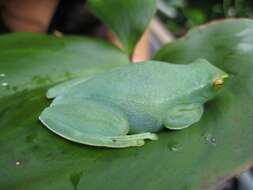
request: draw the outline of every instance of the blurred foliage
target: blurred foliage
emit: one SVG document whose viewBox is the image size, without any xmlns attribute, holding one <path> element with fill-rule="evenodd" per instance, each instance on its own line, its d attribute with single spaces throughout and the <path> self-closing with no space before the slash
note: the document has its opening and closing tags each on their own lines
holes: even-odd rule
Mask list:
<svg viewBox="0 0 253 190">
<path fill-rule="evenodd" d="M 185 34 L 189 29 L 193 27 L 213 20 L 220 19 L 228 17 L 249 17 L 253 18 L 253 1 L 245 0 L 214 0 L 210 1 L 196 0 L 161 0 L 163 8 L 159 7 L 159 12 L 158 14 L 165 24 L 170 31 L 173 32 L 176 37 L 179 37 Z M 173 11 L 173 15 L 172 12 L 168 13 L 168 11 Z M 167 13 L 164 11 L 167 10 Z"/>
<path fill-rule="evenodd" d="M 224 0 L 224 9 L 225 13 L 227 16 L 244 17 L 248 17 L 253 18 L 253 1 L 247 0 Z"/>
</svg>

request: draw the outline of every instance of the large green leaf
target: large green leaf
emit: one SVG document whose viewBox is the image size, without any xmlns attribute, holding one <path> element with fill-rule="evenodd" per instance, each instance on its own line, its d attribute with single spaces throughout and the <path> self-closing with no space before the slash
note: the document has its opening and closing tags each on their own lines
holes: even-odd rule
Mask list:
<svg viewBox="0 0 253 190">
<path fill-rule="evenodd" d="M 52 36 L 24 33 L 16 33 L 9 35 L 4 35 L 0 37 L 0 81 L 2 85 L 0 92 L 0 97 L 6 95 L 16 93 L 23 90 L 35 88 L 42 86 L 53 84 L 60 81 L 80 76 L 89 76 L 120 65 L 129 63 L 127 56 L 123 54 L 120 50 L 109 44 L 103 41 L 91 38 L 69 37 L 59 38 Z"/>
<path fill-rule="evenodd" d="M 106 25 L 112 29 L 112 30 L 117 36 L 123 45 L 126 51 L 131 55 L 137 42 L 143 33 L 156 10 L 157 0 L 88 0 L 88 5 L 92 12 L 100 18 Z"/>
<path fill-rule="evenodd" d="M 145 146 L 139 148 L 117 149 L 110 149 L 90 147 L 70 142 L 55 135 L 40 124 L 37 119 L 40 113 L 49 103 L 45 98 L 47 86 L 32 89 L 0 98 L 1 131 L 0 136 L 0 189 L 13 190 L 25 189 L 30 190 L 53 190 L 57 189 L 66 190 L 72 189 L 76 190 L 86 189 L 135 190 L 144 189 L 151 190 L 155 189 L 190 190 L 214 189 L 216 185 L 245 168 L 253 161 L 252 149 L 253 133 L 253 112 L 252 105 L 253 91 L 252 87 L 253 77 L 252 73 L 253 69 L 252 41 L 251 37 L 253 22 L 249 20 L 233 20 L 208 26 L 204 29 L 195 29 L 184 38 L 162 49 L 157 55 L 157 59 L 179 63 L 187 63 L 198 57 L 204 57 L 226 71 L 231 75 L 228 87 L 219 97 L 206 105 L 205 114 L 200 122 L 185 130 L 174 132 L 166 131 L 159 133 L 159 140 L 154 142 L 147 142 Z M 36 74 L 38 64 L 31 64 L 27 69 L 32 75 L 33 69 Z M 13 79 L 9 79 L 17 82 L 25 79 L 17 75 L 13 75 Z M 0 70 L 7 67 L 10 62 L 1 61 Z M 55 76 L 55 70 L 47 69 L 47 76 Z M 22 65 L 13 63 L 17 71 L 21 69 L 25 70 Z M 63 66 L 66 70 L 71 68 L 72 61 Z M 26 85 L 34 83 L 31 79 L 26 79 Z M 86 64 L 77 66 L 80 70 L 84 69 Z M 18 62 L 12 52 L 13 62 Z M 94 49 L 94 54 L 102 53 Z M 47 82 L 48 86 L 55 82 Z M 75 72 L 80 72 L 76 67 Z M 0 59 L 4 55 L 0 54 Z"/>
</svg>

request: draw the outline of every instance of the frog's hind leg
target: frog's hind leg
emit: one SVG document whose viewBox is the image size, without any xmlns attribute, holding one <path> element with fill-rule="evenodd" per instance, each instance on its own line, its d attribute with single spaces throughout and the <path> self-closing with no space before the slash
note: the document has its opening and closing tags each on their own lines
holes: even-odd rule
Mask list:
<svg viewBox="0 0 253 190">
<path fill-rule="evenodd" d="M 83 100 L 79 102 L 75 102 L 75 104 L 60 104 L 54 105 L 45 109 L 42 113 L 39 118 L 44 125 L 49 129 L 62 137 L 72 141 L 88 145 L 109 147 L 120 148 L 134 146 L 140 146 L 144 144 L 144 140 L 147 139 L 155 140 L 157 138 L 155 134 L 149 133 L 144 133 L 129 135 L 127 135 L 129 131 L 129 124 L 127 119 L 125 115 L 120 110 L 113 106 L 107 106 L 95 101 Z"/>
</svg>

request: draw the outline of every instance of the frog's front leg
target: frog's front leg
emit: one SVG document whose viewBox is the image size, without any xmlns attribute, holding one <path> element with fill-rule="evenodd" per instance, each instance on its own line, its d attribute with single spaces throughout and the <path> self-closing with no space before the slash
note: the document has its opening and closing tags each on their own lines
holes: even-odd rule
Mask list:
<svg viewBox="0 0 253 190">
<path fill-rule="evenodd" d="M 192 103 L 190 104 L 180 104 L 169 108 L 165 116 L 164 123 L 165 127 L 169 129 L 176 130 L 178 130 L 186 128 L 195 123 L 198 122 L 203 114 L 204 109 L 202 103 Z"/>
<path fill-rule="evenodd" d="M 88 145 L 109 147 L 120 148 L 134 146 L 139 146 L 144 145 L 144 139 L 149 139 L 154 140 L 157 138 L 155 134 L 149 133 L 144 133 L 129 135 L 127 135 L 129 131 L 129 125 L 128 120 L 124 114 L 118 109 L 116 107 L 105 105 L 95 101 L 83 100 L 79 102 L 75 102 L 75 104 L 57 104 L 50 107 L 44 110 L 39 118 L 44 125 L 57 134 L 69 140 L 80 143 Z"/>
</svg>

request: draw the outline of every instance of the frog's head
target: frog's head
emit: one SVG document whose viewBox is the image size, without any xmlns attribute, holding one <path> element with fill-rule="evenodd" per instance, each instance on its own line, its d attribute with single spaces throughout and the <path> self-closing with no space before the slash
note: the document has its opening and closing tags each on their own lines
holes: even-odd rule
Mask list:
<svg viewBox="0 0 253 190">
<path fill-rule="evenodd" d="M 199 80 L 201 84 L 202 88 L 200 88 L 198 94 L 200 97 L 205 99 L 205 101 L 209 100 L 213 98 L 224 88 L 226 81 L 226 79 L 230 76 L 222 70 L 213 65 L 206 60 L 204 59 L 198 59 L 192 63 L 194 66 L 194 72 L 197 72 L 198 74 Z"/>
</svg>

